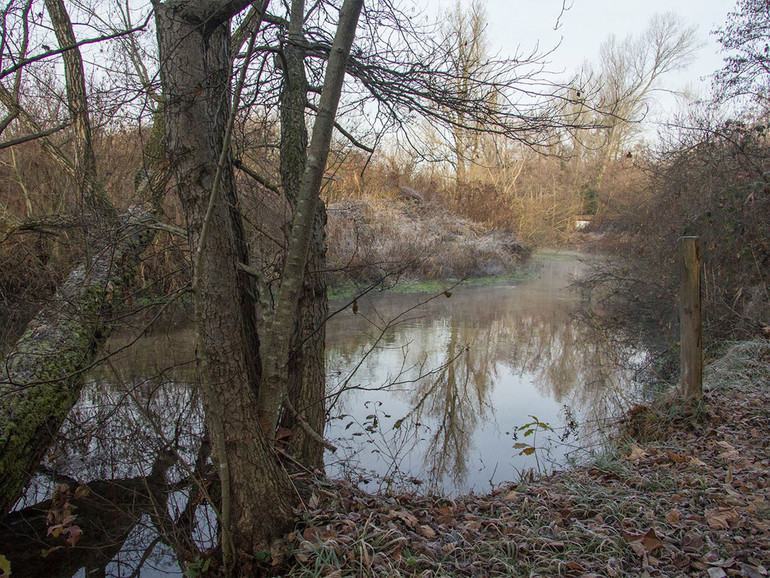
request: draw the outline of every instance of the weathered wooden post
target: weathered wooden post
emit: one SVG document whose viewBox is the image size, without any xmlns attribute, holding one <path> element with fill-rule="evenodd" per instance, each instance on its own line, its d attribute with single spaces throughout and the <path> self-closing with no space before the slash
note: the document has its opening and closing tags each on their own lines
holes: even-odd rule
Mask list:
<svg viewBox="0 0 770 578">
<path fill-rule="evenodd" d="M 700 250 L 699 238 L 695 236 L 687 236 L 679 238 L 680 252 L 680 322 L 681 332 L 680 336 L 681 352 L 681 384 L 683 394 L 687 400 L 700 400 L 702 396 L 702 317 L 701 313 Z"/>
</svg>

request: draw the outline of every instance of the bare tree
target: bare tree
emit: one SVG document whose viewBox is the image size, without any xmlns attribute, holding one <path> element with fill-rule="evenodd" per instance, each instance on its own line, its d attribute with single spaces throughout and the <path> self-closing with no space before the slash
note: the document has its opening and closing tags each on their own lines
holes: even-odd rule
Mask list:
<svg viewBox="0 0 770 578">
<path fill-rule="evenodd" d="M 151 238 L 146 229 L 155 219 L 146 209 L 136 206 L 120 217 L 105 193 L 97 174 L 82 57 L 68 13 L 60 0 L 49 0 L 45 5 L 59 45 L 58 51 L 46 46 L 44 56 L 62 54 L 65 74 L 65 84 L 73 153 L 71 158 L 59 147 L 47 140 L 51 132 L 42 129 L 19 100 L 23 63 L 39 60 L 27 55 L 30 38 L 31 2 L 24 3 L 21 13 L 21 36 L 15 64 L 5 68 L 15 74 L 13 88 L 0 87 L 0 98 L 11 121 L 16 119 L 31 132 L 30 138 L 41 138 L 44 151 L 75 180 L 78 215 L 58 215 L 14 225 L 8 233 L 74 226 L 85 229 L 86 248 L 84 262 L 74 269 L 50 301 L 31 322 L 7 357 L 0 380 L 0 436 L 2 483 L 0 487 L 0 512 L 6 513 L 17 499 L 53 440 L 81 390 L 83 371 L 92 364 L 99 348 L 109 334 L 112 313 L 117 305 L 113 291 L 121 292 L 131 278 L 139 256 Z"/>
<path fill-rule="evenodd" d="M 496 96 L 494 90 L 485 84 L 491 74 L 485 30 L 487 25 L 485 8 L 480 0 L 475 0 L 465 9 L 458 1 L 448 15 L 448 19 L 443 32 L 446 49 L 450 57 L 458 97 L 465 101 L 479 100 L 493 102 Z M 464 111 L 448 108 L 447 113 L 452 122 L 451 130 L 452 140 L 451 148 L 454 159 L 455 174 L 459 185 L 466 181 L 466 164 L 475 156 L 478 143 L 478 131 L 471 132 L 467 126 Z"/>
<path fill-rule="evenodd" d="M 325 217 L 320 197 L 333 131 L 369 154 L 386 129 L 407 129 L 417 115 L 450 136 L 456 129 L 463 139 L 487 132 L 536 146 L 550 139 L 549 130 L 561 122 L 557 108 L 543 109 L 538 101 L 554 87 L 534 79 L 538 67 L 523 69 L 515 61 L 488 59 L 482 68 L 451 63 L 452 46 L 428 36 L 389 0 L 368 5 L 358 26 L 364 0 L 306 2 L 269 3 L 265 0 L 152 0 L 157 42 L 158 70 L 140 59 L 126 11 L 97 41 L 122 36 L 138 81 L 152 109 L 154 137 L 149 140 L 136 196 L 157 210 L 170 173 L 184 214 L 184 229 L 160 222 L 146 210 L 136 209 L 119 218 L 102 184 L 93 154 L 93 106 L 78 40 L 62 0 L 46 0 L 59 49 L 43 48 L 40 58 L 20 56 L 7 68 L 9 75 L 38 60 L 60 56 L 66 72 L 68 123 L 72 125 L 73 160 L 50 140 L 42 140 L 75 181 L 88 223 L 104 223 L 105 236 L 97 243 L 89 236 L 85 247 L 95 256 L 73 274 L 53 302 L 58 316 L 41 315 L 30 326 L 7 363 L 0 415 L 0 448 L 4 449 L 3 508 L 7 512 L 78 395 L 82 372 L 95 362 L 98 348 L 109 333 L 115 293 L 130 278 L 131 265 L 149 240 L 152 225 L 182 234 L 188 243 L 199 355 L 200 388 L 219 479 L 218 515 L 227 570 L 248 573 L 238 554 L 259 551 L 291 524 L 296 494 L 275 452 L 279 423 L 292 429 L 301 463 L 322 467 L 324 411 L 323 324 L 327 315 L 323 273 Z M 264 263 L 253 263 L 242 209 L 247 200 L 237 187 L 235 164 L 259 184 L 259 194 L 283 194 L 290 211 L 275 278 L 266 279 Z M 238 131 L 262 123 L 265 145 L 279 147 L 276 171 L 255 170 L 243 152 L 249 145 Z M 10 115 L 41 140 L 50 136 L 21 105 L 13 88 L 0 92 Z M 36 342 L 41 326 L 56 329 L 41 364 Z M 47 404 L 52 391 L 56 412 L 46 413 Z M 32 444 L 35 449 L 18 468 L 17 463 Z M 22 22 L 32 21 L 29 10 L 21 9 Z M 270 132 L 270 119 L 279 119 L 279 128 Z M 11 441 L 23 430 L 25 443 Z M 22 364 L 31 375 L 14 373 Z M 129 94 L 115 100 L 130 101 Z"/>
<path fill-rule="evenodd" d="M 673 12 L 654 16 L 643 33 L 636 37 L 630 36 L 622 41 L 611 35 L 601 46 L 599 63 L 596 69 L 588 67 L 582 72 L 583 79 L 572 100 L 571 112 L 578 124 L 599 127 L 590 131 L 578 133 L 579 145 L 599 152 L 600 162 L 593 186 L 598 191 L 609 162 L 616 159 L 638 130 L 640 121 L 644 119 L 657 93 L 664 90 L 660 83 L 664 76 L 688 66 L 699 46 L 695 27 L 687 27 Z"/>
</svg>

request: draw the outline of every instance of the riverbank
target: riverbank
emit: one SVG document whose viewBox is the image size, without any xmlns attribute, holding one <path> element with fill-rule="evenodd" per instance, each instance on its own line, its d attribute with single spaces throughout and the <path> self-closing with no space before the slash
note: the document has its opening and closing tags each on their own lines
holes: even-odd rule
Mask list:
<svg viewBox="0 0 770 578">
<path fill-rule="evenodd" d="M 388 288 L 398 285 L 413 285 L 451 279 L 484 278 L 514 275 L 530 256 L 531 249 L 521 244 L 510 232 L 494 230 L 483 224 L 458 217 L 440 204 L 415 200 L 371 199 L 335 203 L 328 206 L 327 242 L 328 246 L 329 285 L 338 292 L 354 293 L 363 288 L 374 286 Z"/>
<path fill-rule="evenodd" d="M 707 367 L 705 400 L 692 414 L 671 401 L 633 410 L 620 431 L 620 436 L 602 457 L 583 467 L 502 487 L 485 496 L 470 495 L 452 499 L 411 495 L 370 495 L 345 482 L 315 481 L 313 493 L 298 512 L 298 528 L 262 558 L 271 561 L 265 570 L 291 576 L 683 576 L 768 576 L 770 553 L 770 450 L 766 441 L 770 423 L 770 341 L 740 343 Z"/>
</svg>

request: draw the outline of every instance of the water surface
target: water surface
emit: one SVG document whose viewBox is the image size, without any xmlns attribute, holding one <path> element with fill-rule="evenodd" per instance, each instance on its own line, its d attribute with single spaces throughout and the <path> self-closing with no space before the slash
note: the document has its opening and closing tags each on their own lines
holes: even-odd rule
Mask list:
<svg viewBox="0 0 770 578">
<path fill-rule="evenodd" d="M 470 491 L 482 492 L 531 471 L 546 472 L 565 463 L 568 457 L 596 442 L 596 426 L 634 396 L 629 371 L 620 366 L 618 356 L 627 359 L 631 353 L 613 351 L 605 337 L 573 318 L 579 297 L 565 288 L 583 267 L 575 257 L 539 259 L 539 268 L 531 280 L 487 287 L 451 287 L 446 293 L 411 295 L 384 293 L 364 297 L 335 315 L 327 325 L 328 423 L 326 435 L 339 449 L 326 455 L 329 475 L 347 478 L 369 490 L 411 490 L 452 494 Z M 114 355 L 93 372 L 63 429 L 63 442 L 53 449 L 18 508 L 23 510 L 5 520 L 1 539 L 8 557 L 19 556 L 13 575 L 133 575 L 181 575 L 179 560 L 216 545 L 217 535 L 213 513 L 197 485 L 188 483 L 209 463 L 207 446 L 201 444 L 204 417 L 195 387 L 195 345 L 192 321 L 179 311 L 161 327 L 113 335 L 107 346 Z M 70 551 L 62 547 L 40 557 L 54 542 L 46 533 L 54 485 L 65 481 L 72 489 L 87 482 L 95 500 L 85 502 L 76 522 L 83 527 L 82 547 Z"/>
<path fill-rule="evenodd" d="M 604 338 L 573 317 L 579 297 L 566 288 L 583 267 L 576 258 L 541 259 L 535 279 L 491 287 L 453 288 L 450 295 L 384 295 L 360 299 L 357 314 L 350 308 L 329 324 L 327 359 L 331 392 L 342 391 L 339 396 L 331 396 L 331 418 L 326 434 L 340 446 L 339 456 L 329 456 L 330 474 L 345 474 L 371 488 L 407 485 L 451 493 L 488 490 L 505 481 L 514 481 L 529 470 L 543 472 L 564 464 L 571 451 L 590 440 L 579 424 L 597 424 L 625 397 L 631 397 L 630 373 L 616 364 L 616 356 Z"/>
</svg>

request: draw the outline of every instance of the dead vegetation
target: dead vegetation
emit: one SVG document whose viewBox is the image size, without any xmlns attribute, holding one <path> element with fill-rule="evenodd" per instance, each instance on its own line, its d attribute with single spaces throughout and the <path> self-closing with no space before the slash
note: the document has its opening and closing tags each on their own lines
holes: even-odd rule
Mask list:
<svg viewBox="0 0 770 578">
<path fill-rule="evenodd" d="M 329 218 L 327 227 L 330 267 L 333 273 L 331 285 L 339 286 L 348 283 L 371 283 L 387 278 L 391 284 L 395 277 L 417 280 L 454 279 L 502 275 L 511 272 L 529 256 L 530 249 L 522 245 L 510 234 L 458 216 L 450 212 L 437 203 L 414 200 L 374 199 L 343 201 L 332 204 L 328 209 Z"/>
<path fill-rule="evenodd" d="M 707 368 L 707 392 L 701 408 L 689 417 L 669 404 L 637 410 L 634 417 L 656 415 L 657 433 L 643 441 L 626 439 L 606 456 L 587 466 L 500 488 L 486 496 L 469 495 L 455 498 L 411 495 L 368 495 L 346 482 L 315 481 L 312 495 L 297 512 L 297 529 L 260 556 L 263 572 L 294 576 L 700 576 L 714 578 L 729 576 L 767 577 L 770 557 L 770 451 L 765 440 L 770 424 L 770 341 L 741 343 Z"/>
</svg>

